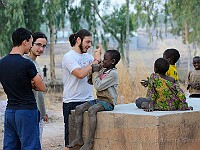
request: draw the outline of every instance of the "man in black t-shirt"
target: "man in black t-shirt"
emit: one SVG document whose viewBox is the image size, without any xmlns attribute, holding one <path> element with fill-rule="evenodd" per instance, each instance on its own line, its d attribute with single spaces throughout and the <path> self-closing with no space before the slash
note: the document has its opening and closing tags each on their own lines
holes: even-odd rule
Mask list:
<svg viewBox="0 0 200 150">
<path fill-rule="evenodd" d="M 38 74 L 34 64 L 30 60 L 23 58 L 23 55 L 28 53 L 32 45 L 33 38 L 32 37 L 32 33 L 28 30 L 24 28 L 19 28 L 14 31 L 12 35 L 13 47 L 10 53 L 4 57 L 0 61 L 0 81 L 8 98 L 7 105 L 5 113 L 4 128 L 4 142 L 3 149 L 6 150 L 14 149 L 33 150 L 41 150 L 41 147 L 39 137 L 39 118 L 38 111 L 36 103 L 32 89 L 33 88 L 40 91 L 45 91 L 46 89 L 45 85 L 40 75 Z"/>
</svg>

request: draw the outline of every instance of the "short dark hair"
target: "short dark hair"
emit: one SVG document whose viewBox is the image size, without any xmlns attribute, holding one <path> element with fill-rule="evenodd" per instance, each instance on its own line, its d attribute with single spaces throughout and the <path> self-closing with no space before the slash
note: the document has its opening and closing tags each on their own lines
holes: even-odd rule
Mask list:
<svg viewBox="0 0 200 150">
<path fill-rule="evenodd" d="M 13 46 L 15 47 L 16 46 L 20 46 L 24 40 L 30 41 L 29 40 L 32 36 L 32 35 L 31 31 L 27 30 L 29 29 L 23 28 L 22 27 L 17 29 L 13 32 L 12 36 Z"/>
<path fill-rule="evenodd" d="M 171 48 L 166 50 L 165 49 L 164 53 L 166 57 L 166 59 L 171 58 L 172 62 L 175 63 L 177 62 L 180 57 L 180 54 L 178 50 L 173 48 Z"/>
<path fill-rule="evenodd" d="M 200 59 L 200 56 L 197 56 L 193 57 L 193 61 L 195 59 Z"/>
<path fill-rule="evenodd" d="M 33 38 L 33 43 L 39 38 L 45 38 L 47 41 L 47 37 L 44 33 L 40 32 L 34 32 L 32 36 Z"/>
<path fill-rule="evenodd" d="M 81 40 L 82 42 L 85 36 L 92 36 L 92 35 L 89 31 L 85 29 L 82 29 L 80 30 L 76 33 L 75 34 L 71 34 L 69 37 L 69 41 L 72 47 L 76 44 L 76 39 L 79 37 Z"/>
<path fill-rule="evenodd" d="M 169 63 L 166 59 L 162 58 L 158 58 L 155 62 L 154 64 L 154 68 L 156 68 L 156 73 L 163 73 L 164 74 L 168 71 L 169 67 Z"/>
<path fill-rule="evenodd" d="M 106 53 L 110 53 L 109 54 L 111 58 L 111 59 L 115 59 L 115 64 L 113 65 L 116 65 L 119 61 L 121 57 L 120 53 L 118 52 L 120 51 L 114 50 L 107 50 Z"/>
</svg>

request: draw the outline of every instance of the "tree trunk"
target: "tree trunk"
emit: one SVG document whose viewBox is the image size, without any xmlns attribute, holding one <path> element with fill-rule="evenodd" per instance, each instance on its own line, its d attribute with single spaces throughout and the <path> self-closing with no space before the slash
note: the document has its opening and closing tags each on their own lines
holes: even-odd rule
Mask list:
<svg viewBox="0 0 200 150">
<path fill-rule="evenodd" d="M 50 31 L 50 71 L 51 83 L 54 83 L 55 81 L 55 62 L 54 57 L 55 59 L 54 54 L 54 25 L 51 21 L 49 25 Z"/>
<path fill-rule="evenodd" d="M 129 59 L 129 0 L 126 0 L 127 11 L 126 12 L 126 48 L 125 52 L 126 64 L 129 69 L 129 62 L 130 64 Z"/>
<path fill-rule="evenodd" d="M 188 38 L 188 25 L 186 20 L 184 21 L 185 35 L 185 39 L 187 47 L 188 56 L 188 60 L 187 67 L 188 65 L 187 71 L 189 72 L 191 68 L 190 65 L 191 67 L 191 52 Z"/>
</svg>

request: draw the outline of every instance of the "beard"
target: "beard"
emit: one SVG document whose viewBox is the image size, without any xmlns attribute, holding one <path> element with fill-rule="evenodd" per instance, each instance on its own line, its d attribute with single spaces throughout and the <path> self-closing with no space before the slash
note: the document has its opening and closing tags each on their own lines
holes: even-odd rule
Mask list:
<svg viewBox="0 0 200 150">
<path fill-rule="evenodd" d="M 83 51 L 82 40 L 79 46 L 79 47 L 81 51 L 81 53 L 85 53 L 87 52 Z"/>
</svg>

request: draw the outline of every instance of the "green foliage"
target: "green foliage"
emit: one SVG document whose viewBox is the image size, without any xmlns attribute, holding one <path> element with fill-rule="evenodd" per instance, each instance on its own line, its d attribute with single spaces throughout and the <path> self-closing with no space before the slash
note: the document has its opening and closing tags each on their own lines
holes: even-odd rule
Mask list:
<svg viewBox="0 0 200 150">
<path fill-rule="evenodd" d="M 43 22 L 44 24 L 44 19 L 42 14 L 43 8 L 42 6 L 43 0 L 25 0 L 23 6 L 24 15 L 25 21 L 24 19 L 25 23 L 26 28 L 27 28 L 33 32 L 40 31 L 40 27 Z"/>
<path fill-rule="evenodd" d="M 192 0 L 188 1 L 182 0 L 170 0 L 167 4 L 168 9 L 171 16 L 171 21 L 173 25 L 172 32 L 174 34 L 183 36 L 184 42 L 185 44 L 185 24 L 186 22 L 188 27 L 187 29 L 189 33 L 188 36 L 189 43 L 199 43 L 200 41 L 200 25 L 199 27 L 200 19 L 200 1 L 198 0 Z"/>
<path fill-rule="evenodd" d="M 55 27 L 55 29 L 60 29 L 64 27 L 64 22 L 66 14 L 65 7 L 66 9 L 66 1 L 64 0 L 48 0 L 44 2 L 44 7 L 43 12 L 45 20 L 45 24 L 46 22 L 48 26 L 51 24 L 53 24 Z"/>
<path fill-rule="evenodd" d="M 81 28 L 80 24 L 82 15 L 80 14 L 81 10 L 81 8 L 79 7 L 76 7 L 72 8 L 68 8 L 69 19 L 71 23 L 72 22 L 74 24 L 71 24 L 71 29 L 73 32 L 74 33 L 81 29 Z"/>
<path fill-rule="evenodd" d="M 189 43 L 194 43 L 198 44 L 200 41 L 200 25 L 199 27 L 200 19 L 200 1 L 198 0 L 168 0 L 164 1 L 158 0 L 132 0 L 132 4 L 133 2 L 135 4 L 135 8 L 137 12 L 138 18 L 139 18 L 141 22 L 143 27 L 146 25 L 147 30 L 149 31 L 153 28 L 159 32 L 158 36 L 162 39 L 162 33 L 163 31 L 162 24 L 165 24 L 165 31 L 168 30 L 175 35 L 181 36 L 183 37 L 183 41 L 185 44 L 185 35 L 186 29 L 189 33 L 188 34 L 188 39 Z M 158 16 L 162 16 L 162 18 L 160 17 Z"/>
<path fill-rule="evenodd" d="M 24 19 L 23 6 L 24 0 L 13 0 L 15 1 L 10 1 L 7 3 L 6 3 L 5 7 L 1 7 L 0 10 L 0 16 L 1 20 L 0 27 L 0 50 L 1 56 L 3 56 L 8 53 L 11 49 L 12 45 L 11 39 L 12 33 L 15 29 L 19 27 L 23 27 L 25 26 Z"/>
<path fill-rule="evenodd" d="M 1 56 L 3 56 L 9 52 L 11 50 L 12 46 L 11 35 L 12 37 L 12 32 L 16 29 L 20 27 L 25 27 L 31 31 L 34 32 L 39 30 L 42 23 L 44 21 L 42 17 L 42 5 L 41 5 L 43 1 L 41 0 L 30 0 L 32 1 L 26 0 L 14 0 L 12 1 L 8 1 L 5 5 L 4 7 L 1 7 L 0 12 L 1 23 L 0 26 L 0 50 Z"/>
<path fill-rule="evenodd" d="M 124 5 L 120 8 L 114 8 L 114 10 L 112 14 L 103 16 L 103 19 L 106 24 L 103 24 L 103 28 L 105 33 L 111 33 L 112 37 L 114 37 L 116 41 L 117 40 L 119 44 L 118 49 L 120 49 L 121 53 L 123 53 L 123 48 L 126 38 L 126 11 L 127 9 L 125 5 Z M 136 31 L 138 27 L 138 23 L 136 15 L 132 13 L 129 17 L 129 26 L 130 34 L 131 38 L 133 36 L 132 32 L 136 32 Z"/>
</svg>

